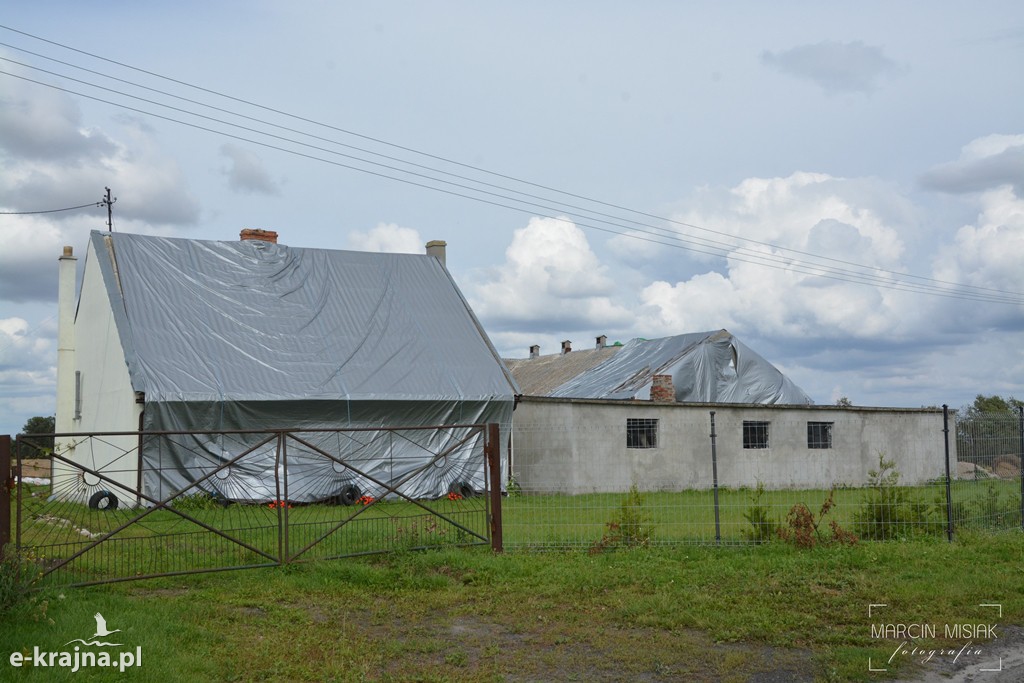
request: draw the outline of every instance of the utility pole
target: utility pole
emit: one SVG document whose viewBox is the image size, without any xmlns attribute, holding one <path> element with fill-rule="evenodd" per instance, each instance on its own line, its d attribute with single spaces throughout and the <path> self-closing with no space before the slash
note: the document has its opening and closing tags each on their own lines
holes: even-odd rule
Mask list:
<svg viewBox="0 0 1024 683">
<path fill-rule="evenodd" d="M 112 221 L 112 205 L 117 201 L 117 197 L 111 198 L 111 191 L 109 187 L 105 187 L 106 195 L 101 200 L 100 205 L 106 205 L 108 212 L 108 231 L 113 232 Z"/>
</svg>

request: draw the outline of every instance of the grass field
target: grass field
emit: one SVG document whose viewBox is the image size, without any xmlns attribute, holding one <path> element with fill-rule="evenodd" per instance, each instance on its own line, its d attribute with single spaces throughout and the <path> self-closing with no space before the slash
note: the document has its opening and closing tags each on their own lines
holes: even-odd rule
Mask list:
<svg viewBox="0 0 1024 683">
<path fill-rule="evenodd" d="M 529 495 L 511 496 L 503 500 L 503 518 L 506 544 L 510 546 L 586 546 L 599 540 L 610 522 L 620 515 L 625 495 L 602 493 L 577 495 Z M 708 490 L 642 493 L 639 512 L 645 516 L 652 530 L 651 541 L 656 544 L 715 543 L 716 531 L 714 491 Z M 793 489 L 756 491 L 751 489 L 720 489 L 718 493 L 718 530 L 723 543 L 750 542 L 752 529 L 748 516 L 752 507 L 763 507 L 771 524 L 784 524 L 792 505 L 803 504 L 816 514 L 831 492 L 825 489 Z M 987 481 L 954 482 L 951 493 L 955 527 L 986 529 L 1020 526 L 1020 485 L 1018 480 L 994 480 Z M 900 488 L 905 506 L 914 506 L 919 516 L 904 520 L 880 510 L 881 521 L 892 521 L 893 537 L 944 534 L 947 525 L 945 484 Z M 826 518 L 852 530 L 858 528 L 857 515 L 878 497 L 872 488 L 839 488 L 832 491 L 834 506 Z"/>
<path fill-rule="evenodd" d="M 237 504 L 223 507 L 205 495 L 185 497 L 171 503 L 191 520 L 167 509 L 151 511 L 137 522 L 127 524 L 146 511 L 139 509 L 93 510 L 81 502 L 52 500 L 46 485 L 22 485 L 21 545 L 51 567 L 94 544 L 99 537 L 112 533 L 112 537 L 53 573 L 47 580 L 64 584 L 143 575 L 279 563 L 281 558 L 313 560 L 399 549 L 488 543 L 486 498 L 422 501 L 430 510 L 402 500 L 379 501 L 369 506 L 295 505 L 283 510 L 273 504 Z M 509 549 L 592 548 L 609 544 L 608 538 L 631 524 L 644 533 L 626 545 L 744 544 L 772 539 L 794 505 L 803 504 L 818 517 L 823 501 L 832 500 L 832 507 L 820 522 L 820 531 L 826 532 L 831 521 L 865 539 L 904 539 L 924 536 L 945 537 L 947 527 L 945 485 L 888 488 L 884 498 L 873 488 L 781 490 L 720 489 L 717 496 L 717 523 L 714 491 L 702 490 L 570 495 L 523 495 L 520 491 L 502 498 L 504 541 Z M 1020 526 L 1019 480 L 955 481 L 951 491 L 955 530 L 1004 529 Z"/>
<path fill-rule="evenodd" d="M 943 624 L 979 620 L 979 604 L 999 603 L 1002 610 L 998 634 L 1024 622 L 1024 533 L 984 534 L 964 531 L 953 544 L 933 538 L 801 550 L 779 541 L 756 547 L 654 547 L 590 554 L 583 552 L 517 552 L 495 555 L 485 549 L 449 549 L 354 558 L 256 570 L 159 579 L 74 589 L 48 588 L 0 615 L 3 680 L 322 681 L 506 681 L 588 680 L 710 681 L 783 680 L 868 681 L 911 676 L 918 665 L 915 657 L 897 657 L 885 673 L 868 673 L 868 657 L 884 662 L 899 643 L 872 638 L 868 605 L 885 603 L 890 622 Z M 67 642 L 92 634 L 94 613 L 101 612 L 125 649 L 142 648 L 143 666 L 125 671 L 11 668 L 9 653 L 68 649 Z M 941 639 L 918 642 L 924 648 L 959 644 Z"/>
</svg>

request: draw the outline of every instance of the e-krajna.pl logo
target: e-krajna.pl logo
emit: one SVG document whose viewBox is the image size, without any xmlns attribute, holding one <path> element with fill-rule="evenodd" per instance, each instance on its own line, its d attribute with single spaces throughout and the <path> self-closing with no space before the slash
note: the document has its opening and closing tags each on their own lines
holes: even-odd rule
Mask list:
<svg viewBox="0 0 1024 683">
<path fill-rule="evenodd" d="M 72 640 L 65 644 L 65 648 L 73 643 L 82 643 L 70 650 L 54 651 L 43 651 L 35 645 L 31 654 L 23 652 L 12 652 L 9 658 L 10 665 L 15 667 L 66 668 L 74 672 L 86 667 L 117 668 L 122 672 L 131 667 L 142 667 L 142 646 L 136 646 L 135 651 L 124 651 L 114 652 L 85 648 L 122 647 L 122 643 L 102 641 L 99 638 L 108 638 L 122 629 L 109 630 L 103 615 L 97 612 L 94 616 L 96 623 L 96 630 L 89 640 L 80 638 Z"/>
</svg>

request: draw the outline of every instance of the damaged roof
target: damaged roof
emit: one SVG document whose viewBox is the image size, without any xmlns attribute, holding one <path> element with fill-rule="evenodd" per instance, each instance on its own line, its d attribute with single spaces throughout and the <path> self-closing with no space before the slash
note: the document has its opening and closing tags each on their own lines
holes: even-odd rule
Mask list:
<svg viewBox="0 0 1024 683">
<path fill-rule="evenodd" d="M 677 402 L 692 402 L 766 404 L 813 404 L 813 400 L 778 369 L 725 330 L 676 335 L 654 340 L 635 339 L 620 347 L 612 347 L 505 362 L 525 395 L 570 398 L 627 399 L 649 400 L 653 375 L 672 375 Z"/>
</svg>

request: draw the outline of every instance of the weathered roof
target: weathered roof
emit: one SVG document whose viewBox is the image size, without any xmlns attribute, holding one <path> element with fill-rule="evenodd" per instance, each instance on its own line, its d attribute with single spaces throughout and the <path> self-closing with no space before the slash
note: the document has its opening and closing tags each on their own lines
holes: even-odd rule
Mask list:
<svg viewBox="0 0 1024 683">
<path fill-rule="evenodd" d="M 575 351 L 563 354 L 547 355 L 529 359 L 505 359 L 505 363 L 524 395 L 537 396 L 548 396 L 560 386 L 608 359 L 622 346 L 606 346 L 605 348 Z"/>
<path fill-rule="evenodd" d="M 624 346 L 516 361 L 505 361 L 526 395 L 568 398 L 648 399 L 653 375 L 672 375 L 677 402 L 757 403 L 768 404 L 813 404 L 811 398 L 776 368 L 725 330 L 677 335 L 654 340 L 634 339 Z"/>
<path fill-rule="evenodd" d="M 436 258 L 424 255 L 370 253 L 293 247 L 261 241 L 212 241 L 92 232 L 92 242 L 114 310 L 133 385 L 149 401 L 397 400 L 510 400 L 517 388 L 451 277 Z"/>
</svg>

